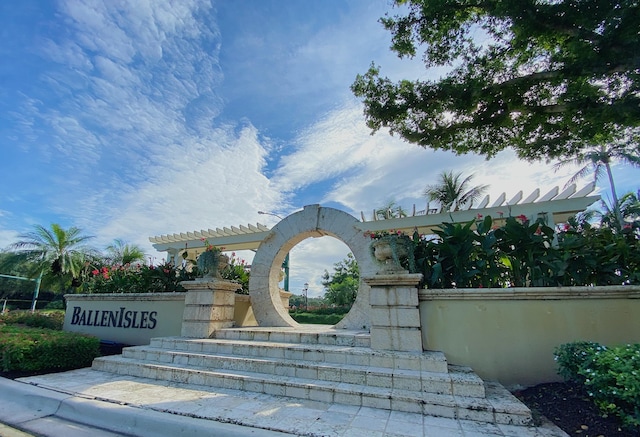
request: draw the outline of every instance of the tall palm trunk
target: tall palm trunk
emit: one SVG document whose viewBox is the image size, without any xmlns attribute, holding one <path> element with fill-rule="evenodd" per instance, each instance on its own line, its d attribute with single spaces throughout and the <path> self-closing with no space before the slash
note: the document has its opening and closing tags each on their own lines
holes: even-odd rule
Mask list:
<svg viewBox="0 0 640 437">
<path fill-rule="evenodd" d="M 613 210 L 617 221 L 621 229 L 624 225 L 624 221 L 620 211 L 619 201 L 617 195 L 612 172 L 611 167 L 609 161 L 604 162 L 607 174 L 609 180 L 612 197 L 613 206 Z"/>
</svg>

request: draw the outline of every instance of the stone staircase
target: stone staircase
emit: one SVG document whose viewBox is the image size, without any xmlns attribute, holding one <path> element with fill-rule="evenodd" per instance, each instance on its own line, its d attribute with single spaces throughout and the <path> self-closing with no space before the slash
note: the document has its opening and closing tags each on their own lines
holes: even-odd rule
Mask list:
<svg viewBox="0 0 640 437">
<path fill-rule="evenodd" d="M 150 345 L 125 348 L 122 354 L 94 359 L 93 369 L 106 372 L 176 382 L 248 391 L 330 403 L 353 405 L 502 424 L 529 425 L 532 420 L 530 410 L 498 383 L 486 383 L 468 368 L 450 365 L 442 352 L 425 352 L 421 353 L 373 350 L 369 347 L 370 338 L 368 332 L 345 331 L 323 327 L 304 325 L 300 328 L 231 328 L 218 330 L 212 339 L 195 339 L 179 337 L 153 338 Z"/>
</svg>

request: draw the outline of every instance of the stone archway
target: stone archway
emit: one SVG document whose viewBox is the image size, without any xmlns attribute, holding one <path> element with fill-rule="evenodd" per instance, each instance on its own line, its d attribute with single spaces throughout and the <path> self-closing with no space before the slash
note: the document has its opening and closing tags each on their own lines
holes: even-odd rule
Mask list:
<svg viewBox="0 0 640 437">
<path fill-rule="evenodd" d="M 370 240 L 364 237 L 360 222 L 352 216 L 342 211 L 332 208 L 309 205 L 302 210 L 285 218 L 272 228 L 269 234 L 260 245 L 253 259 L 249 287 L 253 311 L 259 326 L 298 326 L 281 303 L 278 284 L 280 269 L 286 255 L 296 244 L 308 238 L 331 236 L 340 240 L 347 245 L 358 263 L 361 278 L 357 297 L 350 311 L 336 327 L 344 329 L 368 329 L 370 324 L 369 286 L 361 280 L 376 273 L 377 268 L 369 251 Z"/>
</svg>

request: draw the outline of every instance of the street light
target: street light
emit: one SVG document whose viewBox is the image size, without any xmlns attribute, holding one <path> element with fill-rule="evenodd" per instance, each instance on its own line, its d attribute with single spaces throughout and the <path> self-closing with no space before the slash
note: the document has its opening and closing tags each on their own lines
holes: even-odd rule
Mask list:
<svg viewBox="0 0 640 437">
<path fill-rule="evenodd" d="M 284 291 L 289 292 L 289 273 L 290 255 L 288 252 L 283 262 L 282 267 L 283 268 L 285 273 L 284 284 Z M 283 218 L 278 215 L 277 214 L 263 211 L 258 211 L 258 214 L 263 215 L 269 215 L 274 216 L 281 220 L 283 220 Z"/>
<path fill-rule="evenodd" d="M 305 310 L 308 310 L 308 288 L 309 284 L 308 283 L 304 283 L 303 294 L 304 292 L 305 300 Z"/>
</svg>

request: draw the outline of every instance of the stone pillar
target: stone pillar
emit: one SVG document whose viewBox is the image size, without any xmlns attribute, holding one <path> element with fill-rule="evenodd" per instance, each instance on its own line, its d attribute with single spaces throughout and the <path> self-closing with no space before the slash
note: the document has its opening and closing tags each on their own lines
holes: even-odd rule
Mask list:
<svg viewBox="0 0 640 437">
<path fill-rule="evenodd" d="M 290 298 L 293 294 L 294 293 L 283 291 L 285 290 L 280 289 L 280 296 L 283 306 L 287 311 L 289 310 L 290 302 Z"/>
<path fill-rule="evenodd" d="M 208 280 L 185 281 L 180 284 L 187 289 L 181 332 L 182 337 L 199 338 L 210 338 L 216 330 L 234 326 L 235 291 L 239 285 L 225 280 L 208 279 Z"/>
<path fill-rule="evenodd" d="M 421 274 L 396 273 L 392 274 L 380 274 L 362 279 L 370 286 L 371 323 L 370 336 L 372 350 L 386 350 L 419 352 L 423 351 L 417 286 L 422 278 Z"/>
</svg>

